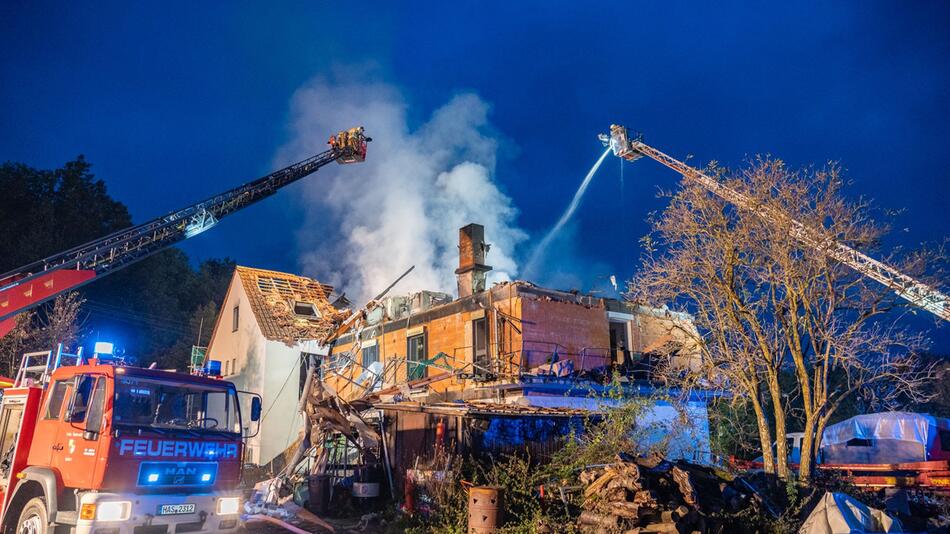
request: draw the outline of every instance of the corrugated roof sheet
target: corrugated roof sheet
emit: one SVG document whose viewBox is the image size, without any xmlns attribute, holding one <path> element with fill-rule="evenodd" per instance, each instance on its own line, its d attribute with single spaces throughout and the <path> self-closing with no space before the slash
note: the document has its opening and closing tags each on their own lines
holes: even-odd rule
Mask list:
<svg viewBox="0 0 950 534">
<path fill-rule="evenodd" d="M 342 312 L 332 306 L 329 299 L 334 287 L 319 282 L 313 279 L 293 274 L 241 266 L 237 266 L 236 270 L 249 299 L 252 310 L 264 336 L 268 339 L 281 341 L 288 344 L 294 344 L 301 340 L 321 339 L 329 334 Z"/>
</svg>

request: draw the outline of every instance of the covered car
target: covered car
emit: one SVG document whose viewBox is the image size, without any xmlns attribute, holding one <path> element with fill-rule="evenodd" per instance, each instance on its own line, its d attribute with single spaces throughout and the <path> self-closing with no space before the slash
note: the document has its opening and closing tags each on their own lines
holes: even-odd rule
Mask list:
<svg viewBox="0 0 950 534">
<path fill-rule="evenodd" d="M 820 462 L 826 464 L 858 464 L 881 463 L 887 464 L 950 459 L 950 420 L 929 415 L 907 412 L 885 412 L 856 416 L 826 428 L 822 437 Z"/>
</svg>

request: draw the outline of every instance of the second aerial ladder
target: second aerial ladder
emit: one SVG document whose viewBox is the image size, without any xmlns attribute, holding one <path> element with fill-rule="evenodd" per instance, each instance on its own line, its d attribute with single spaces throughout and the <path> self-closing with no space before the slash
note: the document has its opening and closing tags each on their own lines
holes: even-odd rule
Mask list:
<svg viewBox="0 0 950 534">
<path fill-rule="evenodd" d="M 640 136 L 631 139 L 626 128 L 619 125 L 611 125 L 609 134 L 602 134 L 598 137 L 617 156 L 630 161 L 646 156 L 677 172 L 686 178 L 695 181 L 719 197 L 741 208 L 751 210 L 767 221 L 779 221 L 787 225 L 795 238 L 807 246 L 818 250 L 861 274 L 886 286 L 907 301 L 945 320 L 950 321 L 950 302 L 944 293 L 854 249 L 827 236 L 815 229 L 809 227 L 778 210 L 755 203 L 743 194 L 728 187 L 717 180 L 643 142 Z"/>
</svg>

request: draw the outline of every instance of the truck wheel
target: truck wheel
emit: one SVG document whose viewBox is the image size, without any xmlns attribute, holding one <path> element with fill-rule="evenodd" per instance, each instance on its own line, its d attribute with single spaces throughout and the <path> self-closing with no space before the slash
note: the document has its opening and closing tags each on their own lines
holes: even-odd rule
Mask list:
<svg viewBox="0 0 950 534">
<path fill-rule="evenodd" d="M 17 525 L 16 534 L 48 534 L 49 530 L 49 523 L 45 500 L 41 497 L 35 497 L 26 503 L 20 515 Z"/>
</svg>

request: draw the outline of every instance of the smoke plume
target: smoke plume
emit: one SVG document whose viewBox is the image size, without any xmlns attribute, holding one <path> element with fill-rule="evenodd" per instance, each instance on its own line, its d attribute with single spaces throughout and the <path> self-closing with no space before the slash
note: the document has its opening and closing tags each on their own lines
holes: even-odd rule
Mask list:
<svg viewBox="0 0 950 534">
<path fill-rule="evenodd" d="M 455 293 L 458 229 L 471 222 L 482 223 L 492 246 L 488 257 L 494 281 L 510 279 L 519 271 L 513 251 L 527 236 L 516 224 L 517 210 L 493 180 L 499 141 L 488 120 L 489 105 L 476 94 L 466 93 L 455 95 L 417 127 L 410 126 L 408 105 L 398 90 L 389 84 L 367 81 L 359 76 L 317 77 L 298 90 L 292 98 L 290 116 L 291 140 L 277 152 L 277 165 L 283 165 L 325 150 L 329 134 L 361 124 L 372 139 L 365 163 L 328 167 L 304 182 L 305 224 L 297 235 L 303 272 L 340 288 L 358 305 L 383 289 L 412 264 L 416 270 L 393 290 L 396 294 L 427 289 Z"/>
</svg>

